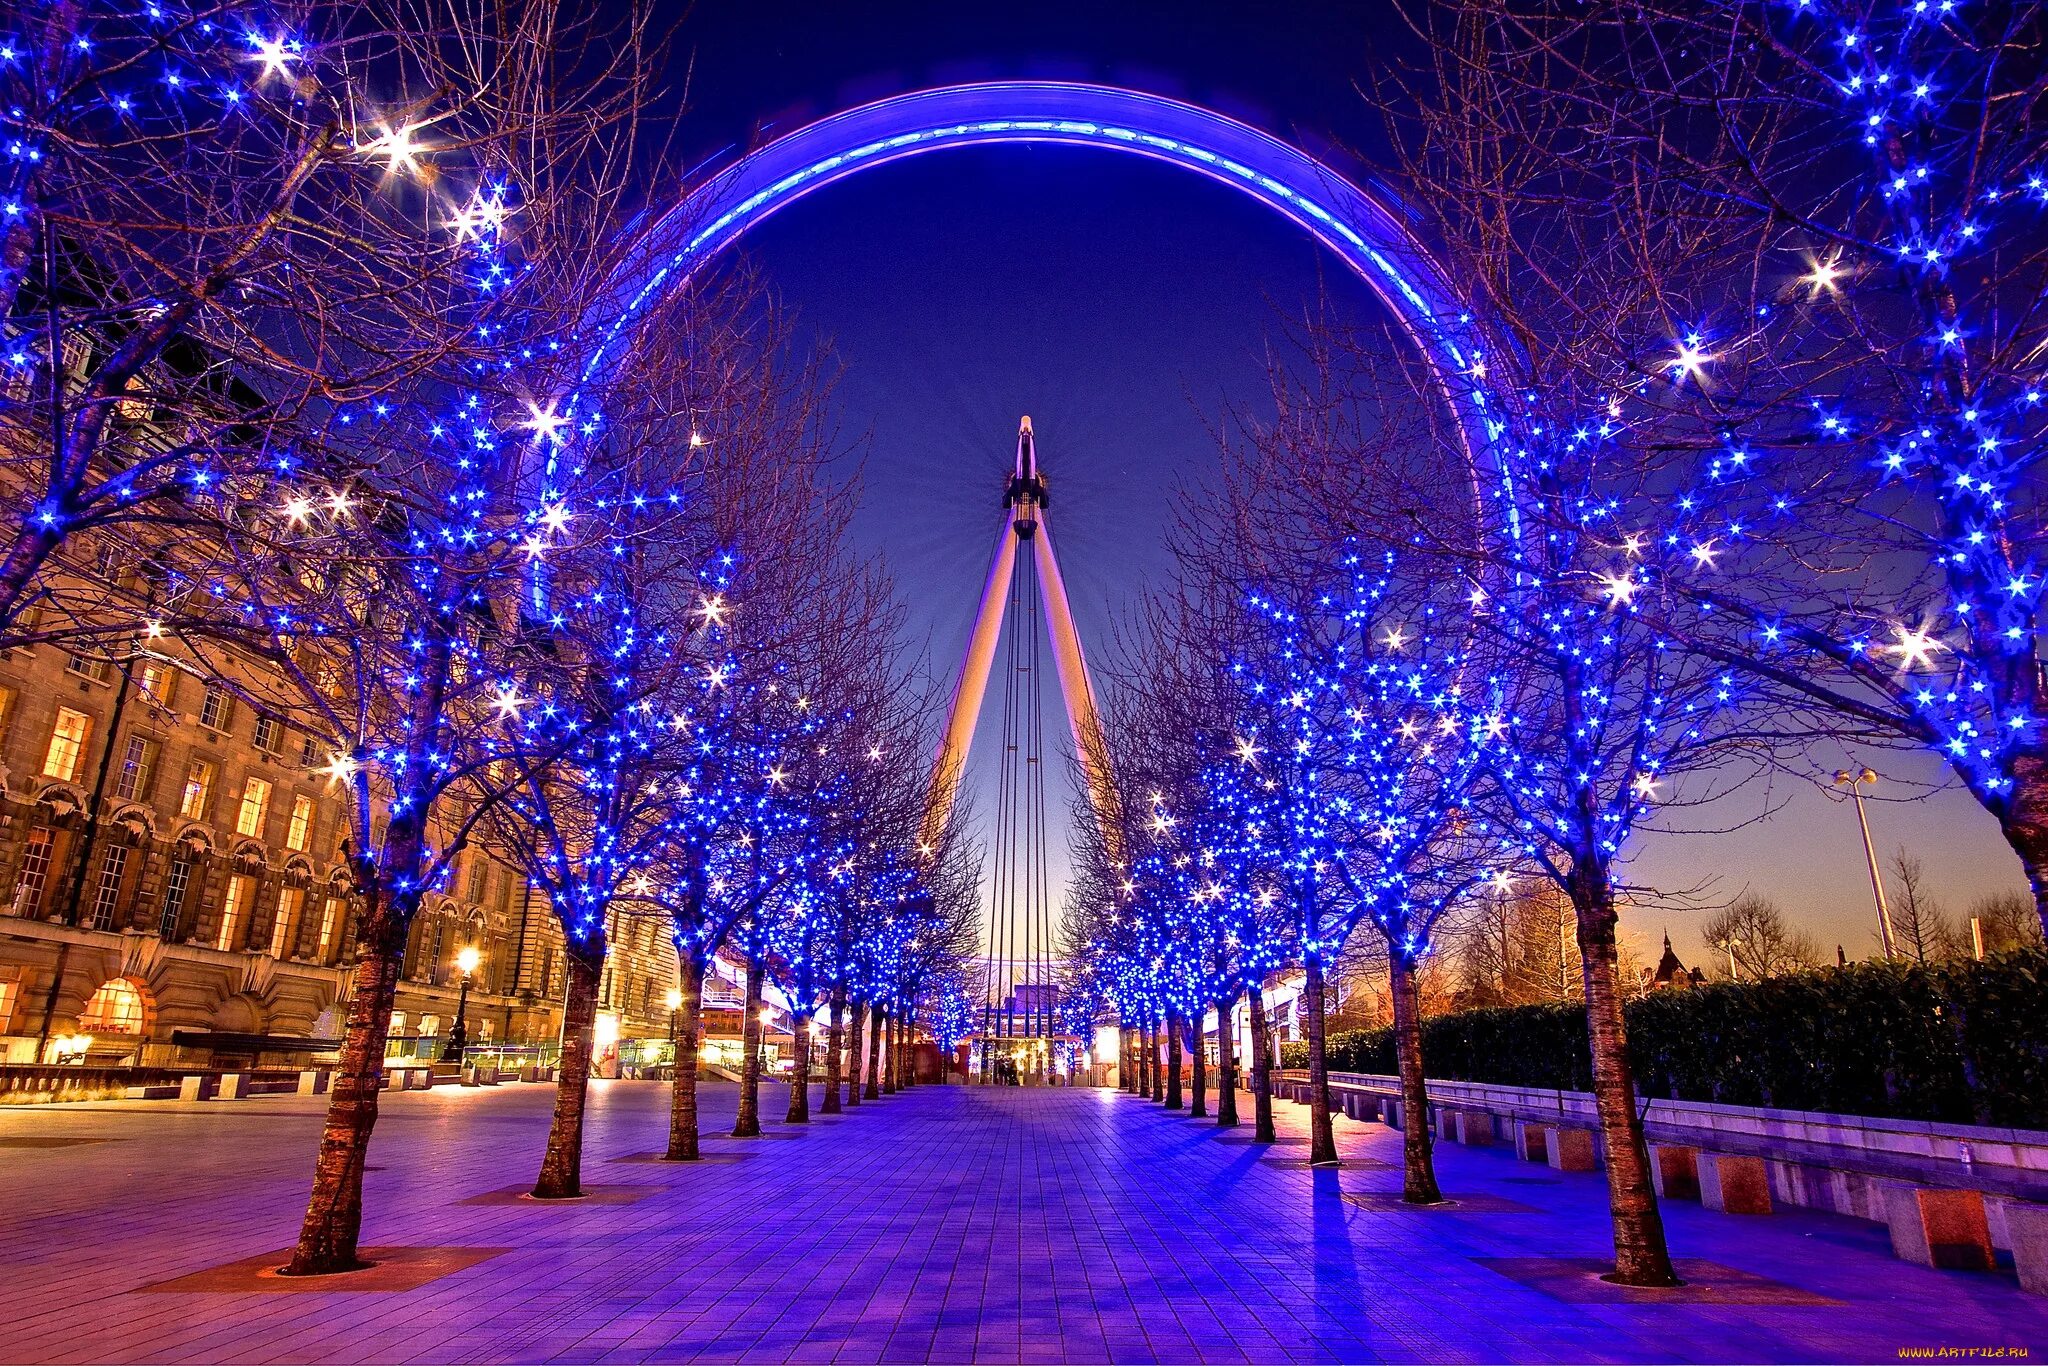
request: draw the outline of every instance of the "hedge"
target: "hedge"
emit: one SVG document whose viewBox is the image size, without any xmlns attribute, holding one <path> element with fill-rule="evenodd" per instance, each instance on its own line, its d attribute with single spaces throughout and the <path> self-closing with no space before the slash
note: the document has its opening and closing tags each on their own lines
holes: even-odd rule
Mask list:
<svg viewBox="0 0 2048 1366">
<path fill-rule="evenodd" d="M 1640 1096 L 1868 1116 L 2048 1129 L 2048 951 L 2032 950 L 1973 961 L 1914 964 L 1873 962 L 1749 982 L 1653 992 L 1625 1005 L 1628 1046 Z M 1540 1088 L 1590 1090 L 1590 1060 L 1583 1006 L 1569 1003 L 1464 1011 L 1424 1021 L 1425 1071 L 1430 1077 Z M 1331 1070 L 1379 1074 L 1395 1072 L 1391 1028 L 1340 1033 L 1327 1040 Z M 1284 1065 L 1306 1067 L 1306 1044 L 1285 1045 Z"/>
</svg>

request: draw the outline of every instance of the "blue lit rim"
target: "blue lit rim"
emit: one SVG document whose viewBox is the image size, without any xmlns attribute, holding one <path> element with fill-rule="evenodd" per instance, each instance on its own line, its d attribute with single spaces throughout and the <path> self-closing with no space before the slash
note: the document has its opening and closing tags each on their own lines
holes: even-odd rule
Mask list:
<svg viewBox="0 0 2048 1366">
<path fill-rule="evenodd" d="M 1487 397 L 1472 370 L 1481 348 L 1437 265 L 1386 205 L 1308 154 L 1241 121 L 1186 102 L 1117 87 L 1073 82 L 1007 81 L 948 86 L 894 96 L 822 119 L 770 142 L 699 184 L 658 220 L 638 261 L 622 271 L 616 307 L 582 373 L 586 387 L 643 309 L 757 224 L 806 196 L 856 172 L 931 151 L 1007 143 L 1054 143 L 1126 152 L 1181 167 L 1246 194 L 1303 228 L 1344 261 L 1393 312 L 1431 363 L 1444 398 L 1459 421 L 1478 496 L 1482 482 L 1498 490 L 1512 536 L 1520 529 L 1510 481 L 1489 454 L 1498 432 L 1489 421 Z"/>
</svg>

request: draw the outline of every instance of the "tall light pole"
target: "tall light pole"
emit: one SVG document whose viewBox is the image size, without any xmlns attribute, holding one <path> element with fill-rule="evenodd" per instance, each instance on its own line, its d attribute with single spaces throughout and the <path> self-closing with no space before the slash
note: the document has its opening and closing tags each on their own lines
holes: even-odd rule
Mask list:
<svg viewBox="0 0 2048 1366">
<path fill-rule="evenodd" d="M 1740 941 L 1731 936 L 1724 946 L 1729 961 L 1730 977 L 1731 983 L 1739 980 L 1735 951 L 1735 947 Z"/>
<path fill-rule="evenodd" d="M 1887 959 L 1894 957 L 1896 953 L 1882 878 L 1867 819 L 1861 789 L 1865 783 L 1875 784 L 1878 775 L 1867 767 L 1853 774 L 1846 770 L 1838 771 L 1834 779 L 1836 785 L 1847 785 L 1852 795 L 1858 817 L 1869 869 L 1883 953 Z"/>
<path fill-rule="evenodd" d="M 456 964 L 462 975 L 459 989 L 457 1015 L 440 1056 L 442 1062 L 461 1062 L 466 1048 L 466 1006 L 473 975 L 481 960 L 480 950 L 473 946 L 464 946 L 456 956 Z"/>
</svg>

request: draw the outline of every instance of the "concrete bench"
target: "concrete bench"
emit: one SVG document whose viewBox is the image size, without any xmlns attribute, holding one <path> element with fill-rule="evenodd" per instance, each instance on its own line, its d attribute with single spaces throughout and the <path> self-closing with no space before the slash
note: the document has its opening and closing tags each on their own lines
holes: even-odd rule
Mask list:
<svg viewBox="0 0 2048 1366">
<path fill-rule="evenodd" d="M 323 1094 L 329 1090 L 331 1073 L 323 1069 L 309 1069 L 300 1071 L 297 1082 L 297 1094 L 304 1096 Z"/>
<path fill-rule="evenodd" d="M 1995 1262 L 1983 1196 L 1978 1191 L 1936 1188 L 1898 1183 L 1886 1188 L 1885 1214 L 1896 1258 L 1939 1269 L 1983 1271 L 1994 1270 Z"/>
<path fill-rule="evenodd" d="M 2048 1296 L 2048 1204 L 2015 1201 L 2004 1204 L 2004 1214 L 2006 1229 L 2022 1289 L 2032 1294 Z"/>
<path fill-rule="evenodd" d="M 1546 1138 L 1546 1160 L 1553 1169 L 1568 1172 L 1589 1172 L 1599 1170 L 1600 1164 L 1595 1132 L 1590 1129 L 1574 1127 L 1552 1126 Z"/>
<path fill-rule="evenodd" d="M 1454 1127 L 1455 1141 L 1467 1146 L 1491 1146 L 1495 1141 L 1495 1130 L 1492 1116 L 1484 1112 L 1472 1110 L 1454 1111 Z"/>
<path fill-rule="evenodd" d="M 1695 1160 L 1701 1203 L 1707 1208 L 1730 1214 L 1767 1215 L 1774 1211 L 1766 1161 L 1760 1157 L 1715 1153 L 1700 1153 Z"/>
<path fill-rule="evenodd" d="M 1516 1121 L 1514 1125 L 1514 1135 L 1516 1154 L 1520 1160 L 1548 1164 L 1550 1144 L 1550 1126 L 1528 1121 Z"/>
<path fill-rule="evenodd" d="M 1696 1148 L 1684 1145 L 1652 1144 L 1649 1148 L 1654 1188 L 1660 1199 L 1698 1201 L 1702 1200 L 1699 1172 L 1699 1154 Z"/>
<path fill-rule="evenodd" d="M 213 1099 L 225 1101 L 244 1098 L 249 1094 L 247 1074 L 236 1072 L 225 1072 L 220 1074 Z"/>
</svg>

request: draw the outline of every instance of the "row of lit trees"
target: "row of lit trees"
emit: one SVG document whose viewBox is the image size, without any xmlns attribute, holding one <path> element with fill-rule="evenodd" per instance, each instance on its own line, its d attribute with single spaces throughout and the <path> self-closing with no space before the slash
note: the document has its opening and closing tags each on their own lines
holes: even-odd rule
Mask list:
<svg viewBox="0 0 2048 1366">
<path fill-rule="evenodd" d="M 1722 799 L 1769 765 L 1832 768 L 1826 739 L 1932 748 L 2001 825 L 2048 919 L 2048 724 L 2043 715 L 2043 285 L 2048 283 L 2048 151 L 2039 138 L 2040 7 L 1579 7 L 1426 0 L 1407 9 L 1424 58 L 1377 87 L 1392 163 L 1465 325 L 1464 373 L 1451 377 L 1462 420 L 1409 396 L 1441 392 L 1375 338 L 1311 335 L 1306 380 L 1278 386 L 1279 419 L 1253 432 L 1178 544 L 1184 574 L 1145 635 L 1231 684 L 1190 703 L 1184 662 L 1127 669 L 1115 757 L 1140 777 L 1124 849 L 1099 850 L 1086 899 L 1087 984 L 1131 1026 L 1166 1030 L 1235 990 L 1253 993 L 1273 961 L 1302 965 L 1318 1160 L 1332 1158 L 1321 1072 L 1322 968 L 1361 923 L 1384 935 L 1396 975 L 1428 946 L 1432 921 L 1491 870 L 1549 880 L 1573 907 L 1621 1281 L 1673 1284 L 1624 1051 L 1616 945 L 1619 878 L 1634 837 L 1669 811 Z M 1404 1088 L 1421 1116 L 1415 1030 L 1394 986 Z M 1409 1123 L 1408 1197 L 1432 1197 L 1422 1125 Z M 1193 960 L 1205 952 L 1248 966 L 1220 992 Z"/>
<path fill-rule="evenodd" d="M 599 357 L 638 206 L 667 187 L 637 149 L 665 57 L 641 11 L 559 5 L 195 4 L 49 5 L 23 15 L 0 57 L 13 145 L 0 174 L 0 298 L 8 401 L 0 410 L 0 647 L 58 641 L 127 666 L 150 656 L 206 676 L 308 735 L 344 805 L 356 948 L 340 1056 L 294 1274 L 353 1268 L 389 1022 L 410 921 L 470 845 L 484 842 L 519 869 L 560 924 L 568 955 L 561 1084 L 536 1196 L 576 1196 L 598 986 L 612 935 L 624 919 L 657 919 L 677 946 L 682 998 L 671 1157 L 696 1156 L 695 1060 L 704 973 L 721 951 L 746 960 L 750 1044 L 769 976 L 790 1002 L 800 1048 L 790 1118 L 806 1117 L 805 1051 L 822 1011 L 833 1109 L 845 1076 L 900 1070 L 917 1011 L 957 986 L 973 922 L 958 840 L 917 844 L 924 735 L 897 682 L 897 613 L 887 578 L 845 551 L 847 484 L 833 475 L 820 369 L 791 360 L 788 329 L 757 289 L 690 280 Z M 758 1051 L 750 1047 L 740 1129 L 757 1123 Z"/>
</svg>

